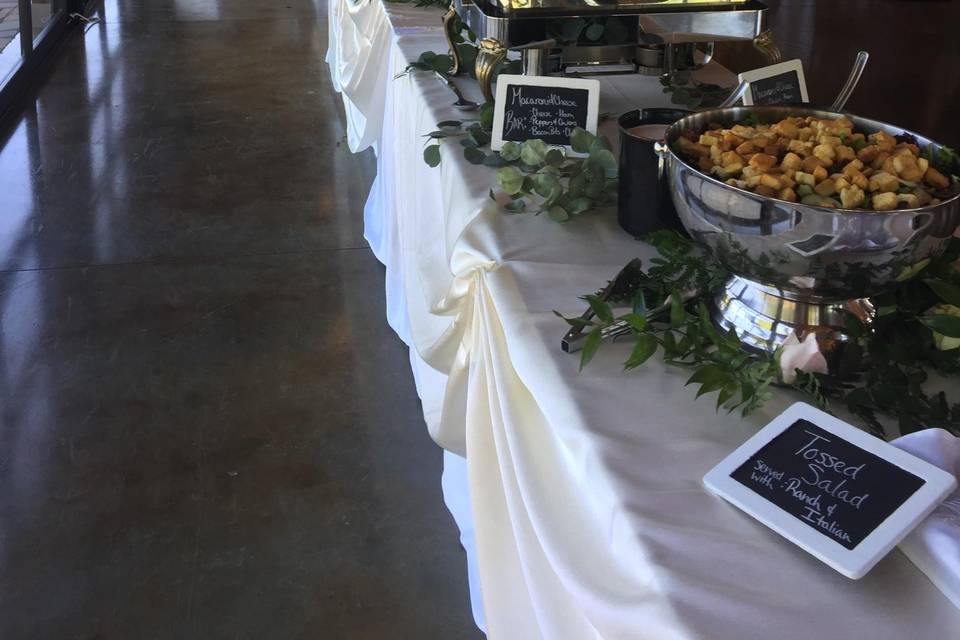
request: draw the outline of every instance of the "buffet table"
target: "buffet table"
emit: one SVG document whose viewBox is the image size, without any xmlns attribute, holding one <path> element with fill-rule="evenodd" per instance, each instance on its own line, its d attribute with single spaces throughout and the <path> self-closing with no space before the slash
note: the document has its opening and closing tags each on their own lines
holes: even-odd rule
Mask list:
<svg viewBox="0 0 960 640">
<path fill-rule="evenodd" d="M 470 561 L 471 587 L 478 624 L 493 638 L 543 639 L 696 638 L 946 638 L 960 630 L 960 612 L 897 550 L 860 581 L 848 580 L 702 488 L 702 475 L 797 398 L 783 394 L 749 419 L 715 412 L 711 398 L 694 402 L 683 372 L 654 362 L 626 375 L 621 365 L 630 347 L 626 344 L 602 349 L 588 368 L 578 374 L 578 358 L 560 352 L 559 342 L 567 327 L 552 311 L 574 316 L 584 309 L 579 297 L 605 283 L 632 257 L 649 257 L 650 249 L 619 230 L 613 215 L 588 215 L 563 225 L 532 215 L 504 215 L 488 197 L 495 171 L 466 163 L 455 141 L 442 144 L 442 165 L 432 170 L 421 159 L 424 137 L 439 121 L 470 117 L 450 107 L 452 96 L 430 73 L 398 75 L 425 50 L 444 51 L 438 12 L 367 1 L 356 5 L 345 2 L 331 4 L 331 70 L 346 99 L 352 149 L 374 146 L 378 155 L 378 175 L 365 210 L 365 233 L 376 256 L 386 265 L 388 321 L 407 344 L 429 432 L 445 453 L 444 496 L 460 527 Z M 637 106 L 670 106 L 658 85 L 623 76 L 602 79 L 601 112 L 619 113 Z M 345 58 L 343 42 L 333 37 L 370 22 L 390 26 L 362 60 Z"/>
</svg>

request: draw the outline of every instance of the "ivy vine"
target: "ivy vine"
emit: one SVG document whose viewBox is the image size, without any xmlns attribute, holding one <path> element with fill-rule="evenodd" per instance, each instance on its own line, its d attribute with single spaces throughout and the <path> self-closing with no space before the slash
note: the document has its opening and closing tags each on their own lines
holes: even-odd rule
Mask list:
<svg viewBox="0 0 960 640">
<path fill-rule="evenodd" d="M 624 365 L 628 370 L 642 365 L 660 351 L 665 362 L 693 370 L 686 384 L 698 386 L 696 397 L 716 392 L 716 409 L 737 410 L 746 415 L 767 403 L 775 387 L 793 388 L 827 411 L 836 402 L 858 417 L 875 436 L 886 436 L 881 416 L 893 417 L 903 435 L 926 427 L 940 427 L 960 436 L 960 402 L 948 399 L 945 392 L 932 393 L 927 388 L 932 376 L 951 378 L 960 375 L 960 348 L 943 350 L 943 340 L 960 340 L 960 273 L 955 265 L 960 256 L 960 239 L 954 239 L 943 256 L 930 262 L 918 277 L 900 284 L 895 290 L 872 300 L 879 313 L 869 330 L 851 315 L 846 326 L 851 339 L 831 374 L 806 373 L 797 369 L 795 382 L 785 383 L 781 374 L 780 353 L 745 351 L 734 333 L 721 331 L 714 326 L 704 300 L 711 300 L 729 274 L 691 240 L 673 232 L 661 231 L 644 238 L 658 250 L 659 256 L 651 260 L 649 268 L 633 277 L 628 291 L 617 299 L 602 300 L 594 296 L 583 296 L 594 313 L 593 319 L 564 318 L 570 325 L 588 333 L 581 356 L 581 368 L 589 363 L 602 344 L 602 329 L 616 325 L 626 326 L 635 344 Z M 664 304 L 668 310 L 661 315 L 649 316 L 648 311 Z M 680 292 L 692 290 L 701 294 L 685 302 Z M 618 315 L 614 309 L 628 308 Z"/>
</svg>

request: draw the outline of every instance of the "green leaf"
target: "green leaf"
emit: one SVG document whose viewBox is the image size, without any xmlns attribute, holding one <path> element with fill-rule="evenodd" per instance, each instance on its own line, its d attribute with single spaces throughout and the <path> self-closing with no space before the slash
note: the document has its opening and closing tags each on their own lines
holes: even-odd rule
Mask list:
<svg viewBox="0 0 960 640">
<path fill-rule="evenodd" d="M 523 213 L 526 209 L 526 202 L 522 199 L 515 199 L 502 207 L 509 213 Z"/>
<path fill-rule="evenodd" d="M 481 107 L 479 115 L 479 121 L 480 125 L 483 129 L 488 131 L 492 130 L 494 117 L 494 102 L 487 102 Z"/>
<path fill-rule="evenodd" d="M 425 137 L 433 139 L 440 139 L 450 137 L 451 134 L 448 132 L 437 130 L 429 133 L 424 136 Z"/>
<path fill-rule="evenodd" d="M 596 136 L 592 142 L 588 151 L 591 155 L 592 154 L 597 151 L 604 150 L 612 150 L 612 146 L 609 140 L 604 136 Z"/>
<path fill-rule="evenodd" d="M 483 164 L 487 156 L 483 151 L 475 148 L 464 148 L 464 156 L 466 160 L 472 164 L 477 165 Z"/>
<path fill-rule="evenodd" d="M 670 301 L 671 305 L 670 310 L 670 323 L 672 329 L 680 329 L 686 322 L 686 312 L 684 311 L 682 299 L 679 293 L 675 290 L 673 290 L 670 295 Z"/>
<path fill-rule="evenodd" d="M 464 137 L 459 140 L 459 143 L 463 146 L 469 148 L 477 148 L 479 145 L 473 137 L 467 136 L 469 137 Z"/>
<path fill-rule="evenodd" d="M 478 51 L 478 47 L 465 43 L 455 45 L 461 58 L 461 69 L 467 70 L 472 75 L 474 73 Z"/>
<path fill-rule="evenodd" d="M 577 329 L 582 329 L 593 325 L 592 321 L 579 317 L 575 317 L 567 318 L 554 309 L 553 314 L 562 319 L 568 324 Z"/>
<path fill-rule="evenodd" d="M 618 171 L 618 161 L 610 150 L 606 149 L 599 149 L 590 154 L 590 160 L 595 163 L 603 172 L 607 178 L 613 178 L 617 177 Z"/>
<path fill-rule="evenodd" d="M 672 331 L 668 331 L 663 332 L 662 339 L 665 357 L 670 358 L 680 355 L 675 337 Z"/>
<path fill-rule="evenodd" d="M 497 168 L 507 166 L 508 162 L 503 159 L 499 154 L 493 153 L 486 156 L 483 163 L 486 166 Z"/>
<path fill-rule="evenodd" d="M 727 377 L 727 373 L 720 367 L 714 364 L 707 364 L 698 368 L 696 372 L 686 381 L 685 386 L 692 384 L 714 384 L 719 381 L 723 380 Z"/>
<path fill-rule="evenodd" d="M 447 120 L 439 122 L 436 126 L 439 128 L 460 128 L 463 123 L 457 120 Z"/>
<path fill-rule="evenodd" d="M 633 329 L 638 332 L 644 331 L 647 325 L 647 321 L 645 316 L 632 313 L 622 316 L 620 319 L 626 322 Z"/>
<path fill-rule="evenodd" d="M 656 352 L 658 345 L 656 338 L 651 334 L 645 333 L 638 336 L 633 349 L 628 359 L 624 364 L 625 368 L 631 369 L 641 365 L 645 362 Z"/>
<path fill-rule="evenodd" d="M 516 167 L 510 166 L 497 169 L 497 184 L 509 195 L 513 195 L 520 192 L 524 181 L 524 176 Z"/>
<path fill-rule="evenodd" d="M 520 158 L 525 165 L 536 166 L 542 165 L 547 151 L 547 145 L 541 140 L 535 139 L 525 141 L 522 145 Z"/>
<path fill-rule="evenodd" d="M 593 202 L 590 198 L 582 197 L 569 199 L 568 209 L 571 214 L 577 215 L 587 211 L 593 206 Z"/>
<path fill-rule="evenodd" d="M 556 148 L 547 150 L 544 160 L 547 165 L 553 167 L 558 167 L 562 165 L 565 159 L 563 151 Z"/>
<path fill-rule="evenodd" d="M 586 21 L 582 18 L 569 19 L 560 21 L 558 33 L 554 34 L 560 37 L 561 41 L 567 43 L 575 43 L 579 38 L 580 34 L 584 29 L 586 25 Z"/>
<path fill-rule="evenodd" d="M 584 195 L 594 200 L 599 199 L 604 190 L 604 184 L 602 180 L 596 179 L 595 175 L 593 178 L 588 176 L 584 191 Z"/>
<path fill-rule="evenodd" d="M 731 378 L 728 373 L 723 375 L 723 376 L 715 380 L 711 380 L 702 384 L 696 393 L 695 398 L 699 398 L 703 395 L 707 394 L 722 388 L 731 383 Z"/>
<path fill-rule="evenodd" d="M 484 146 L 489 144 L 491 138 L 490 134 L 483 130 L 479 128 L 473 129 L 470 133 L 470 137 L 474 139 L 478 146 Z"/>
<path fill-rule="evenodd" d="M 936 295 L 949 304 L 960 307 L 960 286 L 944 281 L 931 279 L 924 282 L 933 290 Z"/>
<path fill-rule="evenodd" d="M 555 221 L 560 222 L 564 222 L 569 221 L 570 217 L 567 211 L 563 207 L 556 205 L 550 207 L 547 211 L 549 217 Z"/>
<path fill-rule="evenodd" d="M 543 198 L 549 198 L 556 197 L 557 192 L 562 191 L 562 187 L 556 176 L 550 173 L 539 173 L 531 176 L 534 186 L 534 191 Z"/>
<path fill-rule="evenodd" d="M 950 338 L 960 338 L 960 317 L 942 314 L 924 316 L 919 318 L 922 323 L 934 331 Z"/>
<path fill-rule="evenodd" d="M 595 315 L 604 323 L 609 324 L 615 320 L 611 309 L 609 305 L 598 297 L 594 295 L 588 295 L 583 298 L 588 304 Z"/>
<path fill-rule="evenodd" d="M 521 154 L 521 147 L 517 142 L 509 141 L 505 142 L 499 153 L 502 158 L 507 161 L 515 161 L 519 159 Z"/>
<path fill-rule="evenodd" d="M 706 336 L 716 345 L 720 345 L 724 340 L 714 326 L 707 307 L 703 302 L 698 302 L 697 309 L 698 317 L 701 328 Z M 734 333 L 728 340 L 735 348 L 739 348 L 740 344 Z"/>
<path fill-rule="evenodd" d="M 571 146 L 574 151 L 578 153 L 588 153 L 596 137 L 582 128 L 576 126 L 571 133 Z"/>
<path fill-rule="evenodd" d="M 424 161 L 431 167 L 436 167 L 441 163 L 440 147 L 437 143 L 433 145 L 430 145 L 425 148 L 423 154 Z"/>
<path fill-rule="evenodd" d="M 739 384 L 735 382 L 729 383 L 721 388 L 717 401 L 716 408 L 718 410 L 729 400 L 735 395 L 740 388 Z"/>
<path fill-rule="evenodd" d="M 597 23 L 592 24 L 585 30 L 584 35 L 586 39 L 595 42 L 599 40 L 603 35 L 604 31 L 604 25 Z"/>
<path fill-rule="evenodd" d="M 452 57 L 447 54 L 438 54 L 432 51 L 426 51 L 419 56 L 417 68 L 422 69 L 424 68 L 437 71 L 446 75 L 452 69 L 453 63 Z"/>
<path fill-rule="evenodd" d="M 582 173 L 580 173 L 570 178 L 568 185 L 568 196 L 572 199 L 578 199 L 582 197 L 585 192 L 588 180 L 587 176 Z"/>
<path fill-rule="evenodd" d="M 601 332 L 601 328 L 597 327 L 590 332 L 584 342 L 584 345 L 581 353 L 580 368 L 581 371 L 592 360 L 598 349 L 601 343 L 602 337 Z"/>
</svg>

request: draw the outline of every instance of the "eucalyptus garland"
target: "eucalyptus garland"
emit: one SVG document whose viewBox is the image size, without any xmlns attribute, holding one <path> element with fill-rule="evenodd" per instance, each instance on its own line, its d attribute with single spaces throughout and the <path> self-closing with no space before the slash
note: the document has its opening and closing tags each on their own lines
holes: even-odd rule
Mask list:
<svg viewBox="0 0 960 640">
<path fill-rule="evenodd" d="M 583 157 L 569 157 L 563 149 L 548 146 L 541 140 L 528 140 L 522 143 L 506 142 L 499 153 L 500 158 L 510 164 L 497 170 L 497 183 L 510 201 L 503 206 L 508 213 L 520 213 L 535 209 L 536 214 L 545 213 L 556 222 L 565 222 L 576 216 L 613 204 L 617 197 L 618 162 L 611 150 L 610 142 L 605 137 L 594 135 L 581 128 L 576 128 L 571 133 L 570 148 Z M 492 190 L 490 197 L 499 202 Z"/>
<path fill-rule="evenodd" d="M 881 416 L 895 419 L 903 435 L 926 427 L 940 427 L 960 436 L 960 402 L 942 392 L 932 393 L 927 390 L 934 378 L 955 379 L 960 373 L 960 273 L 955 265 L 960 257 L 960 240 L 954 239 L 943 256 L 927 263 L 916 277 L 899 285 L 894 291 L 872 299 L 878 314 L 869 330 L 851 315 L 846 328 L 851 337 L 831 374 L 809 373 L 797 370 L 795 380 L 785 383 L 781 370 L 780 354 L 745 351 L 735 334 L 715 328 L 704 300 L 711 300 L 730 274 L 690 240 L 674 232 L 661 231 L 644 238 L 659 251 L 646 271 L 640 271 L 632 278 L 627 291 L 608 301 L 592 295 L 584 296 L 595 318 L 563 318 L 571 325 L 588 333 L 581 356 L 581 368 L 588 364 L 602 344 L 602 331 L 614 325 L 626 325 L 635 344 L 624 365 L 627 370 L 641 366 L 660 351 L 664 362 L 693 370 L 686 384 L 698 386 L 696 397 L 716 392 L 716 408 L 748 414 L 767 403 L 776 387 L 793 388 L 825 410 L 837 403 L 861 419 L 870 432 L 882 438 L 886 435 Z M 662 306 L 669 311 L 651 318 L 647 311 Z M 700 295 L 684 297 L 686 291 L 698 291 Z M 617 315 L 614 309 L 626 307 L 628 312 Z"/>
<path fill-rule="evenodd" d="M 610 205 L 616 201 L 617 191 L 618 164 L 607 138 L 592 134 L 581 128 L 575 128 L 571 133 L 570 148 L 580 156 L 572 157 L 562 148 L 549 146 L 541 140 L 535 139 L 522 142 L 506 142 L 498 153 L 484 150 L 491 140 L 488 125 L 492 120 L 492 104 L 488 103 L 481 112 L 480 119 L 475 121 L 445 121 L 437 124 L 438 129 L 426 135 L 428 142 L 423 154 L 425 163 L 434 168 L 441 163 L 440 145 L 443 140 L 457 138 L 464 150 L 464 157 L 472 164 L 497 168 L 496 181 L 501 193 L 490 190 L 490 197 L 508 213 L 545 213 L 556 222 L 565 222 L 576 216 Z"/>
</svg>

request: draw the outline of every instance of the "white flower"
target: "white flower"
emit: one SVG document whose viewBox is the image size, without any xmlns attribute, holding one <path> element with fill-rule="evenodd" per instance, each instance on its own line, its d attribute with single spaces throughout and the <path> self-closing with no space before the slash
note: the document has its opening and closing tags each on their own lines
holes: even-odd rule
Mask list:
<svg viewBox="0 0 960 640">
<path fill-rule="evenodd" d="M 796 332 L 792 333 L 783 343 L 780 356 L 781 376 L 785 383 L 790 384 L 796 380 L 796 370 L 812 373 L 828 374 L 828 366 L 825 358 L 819 349 L 815 333 L 811 331 L 805 337 L 802 342 L 798 339 Z"/>
</svg>

